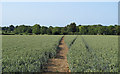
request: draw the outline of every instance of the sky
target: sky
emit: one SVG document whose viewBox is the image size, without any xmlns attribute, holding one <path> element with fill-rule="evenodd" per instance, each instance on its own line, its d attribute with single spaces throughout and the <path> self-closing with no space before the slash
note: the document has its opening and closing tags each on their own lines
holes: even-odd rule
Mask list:
<svg viewBox="0 0 120 74">
<path fill-rule="evenodd" d="M 71 23 L 74 22 L 78 25 L 82 24 L 83 25 L 91 25 L 96 24 L 109 25 L 113 25 L 118 23 L 118 2 L 3 2 L 2 5 L 2 26 L 7 26 L 11 25 L 11 24 L 15 26 L 18 25 L 24 25 L 22 24 L 29 25 L 40 24 L 42 26 L 59 26 L 61 27 Z"/>
<path fill-rule="evenodd" d="M 119 2 L 120 0 L 1 0 L 1 2 Z"/>
</svg>

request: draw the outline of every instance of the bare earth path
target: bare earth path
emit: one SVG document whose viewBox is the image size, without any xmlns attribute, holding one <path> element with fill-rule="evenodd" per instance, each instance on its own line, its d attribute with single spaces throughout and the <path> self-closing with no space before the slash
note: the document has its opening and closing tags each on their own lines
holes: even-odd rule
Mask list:
<svg viewBox="0 0 120 74">
<path fill-rule="evenodd" d="M 56 57 L 48 60 L 48 64 L 46 65 L 47 67 L 45 72 L 70 72 L 67 60 L 67 56 L 68 48 L 65 43 L 64 40 L 64 36 L 61 41 L 59 46 L 60 50 L 59 52 L 58 50 Z"/>
</svg>

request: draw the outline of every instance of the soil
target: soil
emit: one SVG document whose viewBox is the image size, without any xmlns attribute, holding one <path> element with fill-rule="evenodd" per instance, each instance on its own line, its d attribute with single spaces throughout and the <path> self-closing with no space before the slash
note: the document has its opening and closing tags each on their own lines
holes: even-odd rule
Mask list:
<svg viewBox="0 0 120 74">
<path fill-rule="evenodd" d="M 54 58 L 49 59 L 47 64 L 46 65 L 45 73 L 46 72 L 70 72 L 68 63 L 67 58 L 68 48 L 64 41 L 64 36 L 61 40 L 59 47 L 60 49 L 57 53 L 56 57 Z"/>
</svg>

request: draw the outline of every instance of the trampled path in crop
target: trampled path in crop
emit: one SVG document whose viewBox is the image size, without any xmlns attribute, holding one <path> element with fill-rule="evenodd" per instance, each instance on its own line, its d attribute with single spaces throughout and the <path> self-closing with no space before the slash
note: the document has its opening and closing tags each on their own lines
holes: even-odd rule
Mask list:
<svg viewBox="0 0 120 74">
<path fill-rule="evenodd" d="M 54 58 L 49 59 L 47 64 L 46 65 L 45 73 L 46 72 L 70 72 L 68 63 L 67 58 L 68 48 L 64 41 L 64 37 L 63 37 L 60 42 L 59 47 L 60 49 L 57 53 L 56 57 Z"/>
</svg>

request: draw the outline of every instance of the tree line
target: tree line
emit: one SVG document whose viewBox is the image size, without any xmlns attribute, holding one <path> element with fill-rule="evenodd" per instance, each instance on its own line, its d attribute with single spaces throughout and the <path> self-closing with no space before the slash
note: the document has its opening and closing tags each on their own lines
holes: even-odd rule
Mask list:
<svg viewBox="0 0 120 74">
<path fill-rule="evenodd" d="M 80 25 L 76 26 L 76 23 L 72 22 L 74 23 L 71 23 L 68 25 L 64 27 L 56 27 L 48 26 L 50 27 L 42 26 L 38 25 L 40 24 L 36 24 L 32 26 L 28 26 L 24 25 L 16 26 L 11 25 L 8 27 L 1 27 L 2 29 L 2 34 L 5 35 L 45 35 L 43 34 L 52 35 L 120 35 L 120 26 L 118 25 L 102 26 L 101 24 L 95 25 Z"/>
</svg>

